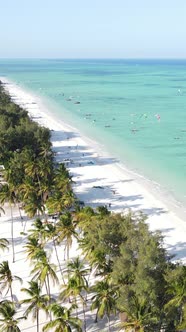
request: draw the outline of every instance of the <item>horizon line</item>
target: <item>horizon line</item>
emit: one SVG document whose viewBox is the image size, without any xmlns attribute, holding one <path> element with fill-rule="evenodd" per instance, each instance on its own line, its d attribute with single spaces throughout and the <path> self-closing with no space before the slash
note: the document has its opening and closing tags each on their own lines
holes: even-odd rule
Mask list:
<svg viewBox="0 0 186 332">
<path fill-rule="evenodd" d="M 186 57 L 181 58 L 171 57 L 168 58 L 164 57 L 142 57 L 109 57 L 106 58 L 102 57 L 93 57 L 95 58 L 89 57 L 77 57 L 79 58 L 73 57 L 33 57 L 0 57 L 0 60 L 186 60 Z"/>
</svg>

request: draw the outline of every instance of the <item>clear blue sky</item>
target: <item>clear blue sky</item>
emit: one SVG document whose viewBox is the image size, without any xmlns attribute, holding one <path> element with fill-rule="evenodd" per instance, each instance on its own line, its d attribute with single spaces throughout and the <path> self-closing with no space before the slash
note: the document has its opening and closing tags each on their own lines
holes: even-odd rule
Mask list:
<svg viewBox="0 0 186 332">
<path fill-rule="evenodd" d="M 186 58 L 186 0 L 0 0 L 0 20 L 1 24 L 0 33 L 0 58 L 13 57 L 40 57 L 50 58 L 54 57 L 63 58 Z"/>
</svg>

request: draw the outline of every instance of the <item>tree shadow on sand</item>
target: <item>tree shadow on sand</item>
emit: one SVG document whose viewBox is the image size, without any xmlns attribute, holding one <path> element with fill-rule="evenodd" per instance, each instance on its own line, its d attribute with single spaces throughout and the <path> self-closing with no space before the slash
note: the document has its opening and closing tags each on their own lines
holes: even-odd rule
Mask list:
<svg viewBox="0 0 186 332">
<path fill-rule="evenodd" d="M 91 165 L 96 164 L 108 164 L 118 162 L 118 159 L 109 157 L 102 157 L 100 156 L 98 161 L 98 155 L 97 157 L 95 156 L 93 151 L 91 150 L 93 149 L 88 146 L 80 145 L 76 145 L 72 144 L 71 139 L 74 138 L 80 138 L 80 135 L 76 132 L 71 132 L 65 131 L 67 132 L 59 131 L 52 131 L 51 140 L 54 146 L 53 147 L 55 154 L 56 152 L 56 158 L 58 162 L 60 158 L 64 159 L 68 158 L 68 155 L 70 155 L 70 158 L 73 162 L 74 166 L 76 166 L 80 164 L 83 165 L 88 165 L 92 161 Z M 62 140 L 66 142 L 66 145 L 61 145 Z"/>
<path fill-rule="evenodd" d="M 89 310 L 90 305 L 88 303 L 88 306 L 86 314 L 86 328 L 87 332 L 98 332 L 96 331 L 102 332 L 100 331 L 104 332 L 108 331 L 108 320 L 105 315 L 102 320 L 98 318 L 98 322 L 96 324 L 95 321 L 96 314 Z M 110 320 L 110 331 L 114 332 L 118 331 L 118 326 L 119 320 L 117 316 L 115 316 L 111 315 Z M 82 310 L 78 310 L 78 315 L 82 320 L 83 323 L 83 314 Z"/>
<path fill-rule="evenodd" d="M 150 209 L 146 208 L 145 208 L 141 210 L 145 213 L 144 214 L 153 216 L 154 215 L 158 216 L 163 214 L 168 213 L 168 211 L 162 208 L 152 207 L 153 208 L 148 208 Z"/>
<path fill-rule="evenodd" d="M 69 169 L 75 182 L 74 187 L 75 192 L 80 200 L 84 201 L 85 205 L 89 205 L 94 208 L 104 204 L 108 209 L 115 212 L 124 212 L 132 208 L 136 212 L 141 211 L 148 216 L 159 216 L 168 213 L 168 211 L 162 207 L 154 206 L 147 208 L 143 207 L 144 196 L 140 194 L 128 195 L 121 195 L 117 190 L 112 180 L 108 181 L 104 177 L 96 179 L 97 178 L 86 178 L 81 180 L 83 171 L 80 171 L 80 167 L 92 167 L 99 165 L 106 165 L 119 163 L 116 158 L 101 156 L 100 157 L 95 148 L 94 150 L 89 146 L 76 144 L 70 140 L 76 138 L 81 138 L 78 132 L 72 132 L 52 131 L 52 140 L 54 143 L 54 150 L 56 154 L 57 161 L 64 162 Z M 179 258 L 184 257 L 186 244 L 184 243 L 179 243 L 169 249 L 173 252 L 177 254 Z M 123 184 L 134 181 L 133 177 L 116 182 Z M 91 175 L 91 168 L 89 173 Z M 163 229 L 163 235 L 165 232 Z"/>
<path fill-rule="evenodd" d="M 175 260 L 182 260 L 182 258 L 184 262 L 186 262 L 186 258 L 185 260 L 186 254 L 186 242 L 182 242 L 178 241 L 175 245 L 169 245 L 167 246 L 167 250 L 168 250 L 170 254 L 174 255 Z"/>
</svg>

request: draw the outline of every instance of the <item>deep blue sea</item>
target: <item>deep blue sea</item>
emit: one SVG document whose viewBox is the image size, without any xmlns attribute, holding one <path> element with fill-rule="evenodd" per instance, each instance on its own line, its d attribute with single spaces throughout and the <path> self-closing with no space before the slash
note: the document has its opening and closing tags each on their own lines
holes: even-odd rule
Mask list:
<svg viewBox="0 0 186 332">
<path fill-rule="evenodd" d="M 0 76 L 4 76 L 15 81 L 21 86 L 43 98 L 49 104 L 49 110 L 61 119 L 77 128 L 87 136 L 100 143 L 104 149 L 133 170 L 151 180 L 160 184 L 162 188 L 186 206 L 186 60 L 64 60 L 60 59 L 44 60 L 0 60 Z"/>
</svg>

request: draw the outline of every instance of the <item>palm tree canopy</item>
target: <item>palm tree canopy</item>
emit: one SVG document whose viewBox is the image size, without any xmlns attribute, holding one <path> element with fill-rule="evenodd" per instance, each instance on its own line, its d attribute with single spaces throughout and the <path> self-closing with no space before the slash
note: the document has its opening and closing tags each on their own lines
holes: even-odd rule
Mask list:
<svg viewBox="0 0 186 332">
<path fill-rule="evenodd" d="M 36 218 L 32 225 L 34 227 L 28 231 L 31 233 L 31 237 L 35 237 L 36 239 L 41 240 L 38 242 L 43 243 L 44 241 L 46 236 L 47 236 L 46 232 L 45 225 L 40 218 Z"/>
<path fill-rule="evenodd" d="M 73 222 L 71 213 L 67 212 L 61 216 L 59 221 L 56 226 L 57 228 L 57 232 L 58 232 L 60 236 L 59 235 L 59 240 L 62 241 L 65 239 L 66 239 L 68 243 L 69 240 L 69 244 L 71 247 L 73 235 L 76 239 L 77 238 L 77 234 L 75 230 L 75 226 Z"/>
<path fill-rule="evenodd" d="M 177 308 L 177 309 L 179 313 L 179 320 L 178 324 L 177 329 L 181 330 L 186 328 L 186 266 L 177 264 L 179 265 L 173 267 L 173 269 L 169 270 L 165 277 L 168 282 L 168 284 L 167 293 L 170 299 L 169 300 L 165 305 L 164 307 L 166 312 L 171 314 L 172 310 L 172 309 Z"/>
<path fill-rule="evenodd" d="M 7 287 L 8 288 L 7 292 L 8 292 L 10 288 L 13 281 L 13 280 L 17 280 L 21 282 L 22 282 L 22 279 L 20 277 L 13 275 L 12 274 L 11 270 L 10 270 L 8 261 L 2 261 L 4 262 L 0 263 L 0 281 L 2 285 L 1 286 L 1 290 L 3 290 Z"/>
<path fill-rule="evenodd" d="M 28 298 L 21 301 L 20 303 L 30 304 L 26 310 L 25 313 L 26 317 L 27 315 L 28 317 L 29 313 L 32 313 L 33 319 L 37 319 L 36 318 L 37 309 L 42 309 L 46 311 L 47 311 L 47 305 L 49 301 L 49 296 L 47 295 L 41 295 L 42 290 L 37 281 L 30 281 L 29 284 L 29 288 L 23 288 L 20 290 L 24 292 L 29 296 Z"/>
<path fill-rule="evenodd" d="M 13 303 L 9 301 L 2 301 L 0 305 L 0 332 L 21 332 L 17 324 L 18 324 L 19 320 L 24 318 L 26 317 L 22 317 L 15 319 L 14 318 L 16 311 Z"/>
<path fill-rule="evenodd" d="M 92 304 L 91 308 L 93 309 L 97 309 L 97 313 L 100 318 L 102 318 L 105 314 L 109 317 L 111 313 L 115 313 L 116 311 L 116 300 L 118 297 L 118 288 L 117 286 L 113 286 L 108 280 L 98 281 L 92 288 L 92 291 L 96 293 L 93 295 L 92 300 Z"/>
<path fill-rule="evenodd" d="M 48 276 L 53 282 L 53 284 L 58 283 L 59 281 L 55 271 L 56 270 L 56 266 L 48 261 L 48 259 L 43 249 L 37 252 L 37 259 L 40 259 L 36 262 L 35 266 L 31 272 L 32 276 L 33 274 L 33 279 L 39 279 L 42 285 L 43 285 L 47 277 Z M 40 258 L 39 256 L 40 254 Z"/>
<path fill-rule="evenodd" d="M 69 279 L 67 285 L 63 285 L 62 287 L 62 291 L 59 296 L 60 301 L 61 300 L 65 300 L 71 297 L 71 295 L 74 299 L 81 294 L 82 288 L 86 288 L 79 285 L 77 279 L 73 277 L 72 277 L 70 278 Z"/>
<path fill-rule="evenodd" d="M 79 259 L 81 258 L 77 257 L 76 258 L 72 260 L 67 263 L 67 270 L 69 274 L 70 274 L 72 278 L 76 279 L 78 285 L 82 287 L 88 287 L 88 283 L 86 277 L 86 276 L 90 271 L 90 269 L 89 268 L 85 268 L 84 263 Z"/>
<path fill-rule="evenodd" d="M 43 249 L 42 245 L 39 243 L 39 239 L 35 238 L 37 237 L 29 236 L 28 239 L 27 243 L 23 246 L 26 250 L 25 250 L 27 254 L 27 257 L 32 260 L 33 259 L 37 256 L 38 252 L 39 251 Z"/>
<path fill-rule="evenodd" d="M 141 297 L 137 299 L 137 296 L 133 295 L 132 297 L 131 295 L 130 305 L 123 307 L 124 312 L 127 314 L 127 322 L 122 322 L 124 323 L 119 324 L 120 329 L 126 328 L 126 331 L 131 331 L 131 327 L 132 328 L 136 331 L 142 332 L 146 331 L 145 327 L 148 330 L 150 330 L 150 323 L 153 324 L 151 323 L 157 324 L 157 320 L 156 317 L 152 317 L 152 313 L 147 299 Z"/>
<path fill-rule="evenodd" d="M 43 332 L 47 331 L 51 331 L 49 330 L 54 329 L 55 332 L 67 332 L 76 331 L 80 332 L 82 331 L 81 324 L 82 326 L 81 320 L 77 318 L 72 316 L 72 312 L 74 308 L 73 306 L 69 309 L 66 308 L 61 306 L 60 305 L 55 303 L 49 306 L 50 311 L 53 313 L 54 317 L 54 319 L 50 322 L 46 324 L 43 328 Z"/>
<path fill-rule="evenodd" d="M 0 203 L 3 204 L 6 202 L 9 202 L 9 204 L 15 204 L 16 200 L 15 188 L 12 186 L 7 184 L 3 184 L 0 188 Z"/>
</svg>

